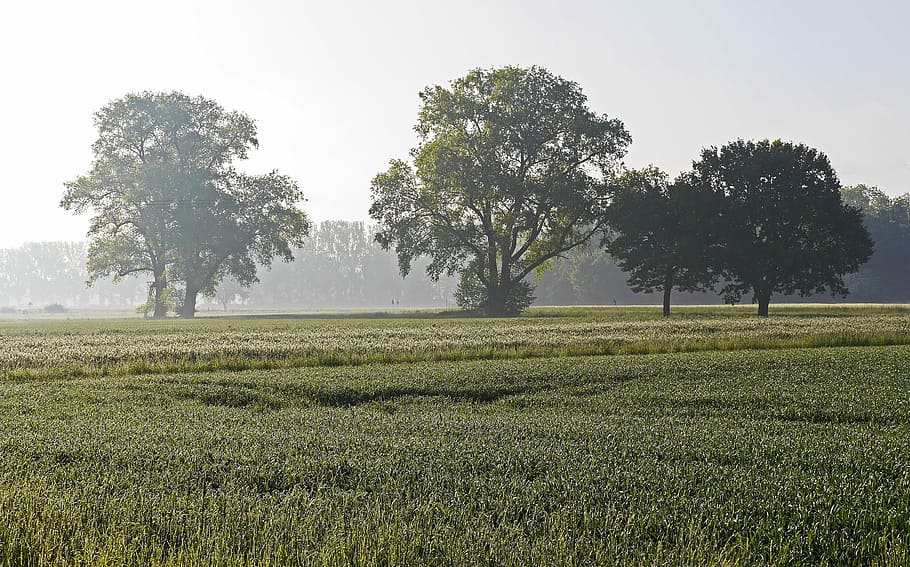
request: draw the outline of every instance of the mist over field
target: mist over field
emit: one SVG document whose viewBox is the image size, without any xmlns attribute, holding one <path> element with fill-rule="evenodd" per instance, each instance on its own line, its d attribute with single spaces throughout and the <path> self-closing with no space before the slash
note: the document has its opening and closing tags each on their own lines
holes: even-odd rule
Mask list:
<svg viewBox="0 0 910 567">
<path fill-rule="evenodd" d="M 400 276 L 395 255 L 371 240 L 371 227 L 358 222 L 336 221 L 322 223 L 303 248 L 296 251 L 294 263 L 279 263 L 259 274 L 260 282 L 245 288 L 229 278 L 212 297 L 203 298 L 202 309 L 208 312 L 271 310 L 358 309 L 393 310 L 405 308 L 454 308 L 457 279 L 448 276 L 433 282 L 419 266 L 406 279 Z M 104 310 L 132 311 L 148 299 L 148 282 L 142 277 L 129 277 L 115 283 L 108 278 L 86 287 L 87 245 L 83 242 L 28 243 L 13 249 L 0 250 L 0 315 L 15 316 L 46 314 L 60 306 L 64 315 L 67 311 Z M 660 294 L 635 293 L 628 287 L 627 276 L 607 254 L 592 245 L 569 253 L 536 281 L 535 305 L 614 305 L 660 304 Z M 906 286 L 907 266 L 900 258 L 910 256 L 910 231 L 884 238 L 869 263 L 847 278 L 850 302 L 904 303 L 910 300 L 910 287 Z M 724 300 L 718 293 L 678 293 L 674 301 L 681 304 L 716 304 Z M 820 293 L 808 297 L 791 296 L 780 299 L 787 302 L 842 302 L 846 299 Z"/>
</svg>

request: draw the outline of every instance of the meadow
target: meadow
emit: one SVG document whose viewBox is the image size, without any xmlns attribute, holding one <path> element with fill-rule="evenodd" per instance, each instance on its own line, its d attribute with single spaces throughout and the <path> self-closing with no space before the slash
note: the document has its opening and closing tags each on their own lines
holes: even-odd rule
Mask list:
<svg viewBox="0 0 910 567">
<path fill-rule="evenodd" d="M 211 318 L 192 321 L 6 321 L 0 329 L 0 565 L 144 564 L 305 565 L 440 564 L 462 565 L 593 564 L 850 564 L 907 565 L 910 559 L 910 311 L 900 306 L 825 307 L 779 307 L 768 321 L 755 319 L 746 307 L 688 308 L 664 321 L 655 308 L 537 309 L 518 319 L 461 319 L 433 313 L 398 313 L 381 316 Z"/>
</svg>

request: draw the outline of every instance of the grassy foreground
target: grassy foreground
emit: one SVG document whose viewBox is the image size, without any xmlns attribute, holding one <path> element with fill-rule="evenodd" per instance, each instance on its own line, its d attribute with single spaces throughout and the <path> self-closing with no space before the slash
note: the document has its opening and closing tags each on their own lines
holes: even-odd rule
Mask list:
<svg viewBox="0 0 910 567">
<path fill-rule="evenodd" d="M 420 312 L 421 318 L 370 318 L 373 314 L 328 319 L 305 317 L 254 318 L 235 319 L 218 317 L 193 320 L 144 321 L 140 320 L 14 321 L 0 322 L 0 379 L 61 378 L 79 376 L 127 375 L 290 368 L 387 363 L 530 358 L 593 355 L 649 354 L 704 351 L 910 344 L 910 310 L 902 306 L 778 306 L 772 319 L 756 319 L 751 306 L 678 308 L 675 316 L 665 321 L 656 308 L 566 308 L 534 309 L 525 317 L 510 319 L 455 318 Z"/>
<path fill-rule="evenodd" d="M 331 367 L 149 374 L 103 371 L 105 363 L 92 358 L 86 373 L 9 377 L 0 384 L 0 564 L 506 564 L 856 564 L 907 565 L 910 555 L 910 346 L 821 348 L 461 361 L 435 361 Z M 704 336 L 754 329 L 799 337 L 801 316 L 750 324 L 745 318 L 707 313 L 672 323 L 629 317 L 627 339 L 633 343 L 641 329 L 705 324 Z M 141 327 L 62 327 L 38 332 L 84 343 L 94 332 L 101 343 L 120 333 L 137 345 L 150 333 Z M 890 326 L 897 335 L 907 322 L 902 314 L 854 314 L 832 317 L 833 325 Z M 219 322 L 224 333 L 260 327 L 280 335 L 276 322 Z M 165 323 L 160 334 L 200 332 L 210 321 L 191 324 Z M 514 324 L 523 336 L 537 328 L 522 321 L 487 322 L 497 331 Z M 405 327 L 378 323 L 387 343 L 407 333 Z M 553 325 L 609 325 L 604 319 L 581 320 L 552 320 Z M 33 331 L 6 327 L 2 340 L 16 342 Z M 67 364 L 67 357 L 48 351 L 44 368 Z M 562 343 L 570 346 L 592 328 L 588 327 Z M 477 333 L 486 327 L 470 322 L 456 322 Z M 430 323 L 435 346 L 439 330 Z M 358 321 L 351 328 L 373 328 Z"/>
</svg>

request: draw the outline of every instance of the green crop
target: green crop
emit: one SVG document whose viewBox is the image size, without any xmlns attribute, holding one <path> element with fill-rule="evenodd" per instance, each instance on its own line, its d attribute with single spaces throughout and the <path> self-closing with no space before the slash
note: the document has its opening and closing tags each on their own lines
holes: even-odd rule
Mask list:
<svg viewBox="0 0 910 567">
<path fill-rule="evenodd" d="M 456 361 L 160 374 L 59 375 L 57 380 L 6 379 L 0 388 L 0 565 L 140 564 L 449 564 L 453 565 L 600 564 L 908 564 L 910 552 L 910 346 L 892 346 Z M 680 322 L 640 321 L 627 331 L 606 321 L 554 320 L 418 322 L 202 322 L 190 325 L 72 324 L 32 331 L 11 327 L 3 330 L 5 345 L 50 337 L 53 346 L 35 354 L 36 367 L 68 364 L 68 353 L 110 352 L 111 359 L 83 359 L 95 368 L 109 367 L 132 350 L 148 357 L 156 336 L 176 352 L 222 353 L 228 347 L 264 354 L 273 335 L 279 352 L 294 352 L 293 337 L 331 348 L 330 337 L 350 337 L 335 347 L 353 352 L 379 337 L 378 350 L 456 348 L 460 339 L 572 346 L 594 332 L 628 340 L 707 340 L 722 334 L 782 339 L 826 328 L 832 321 L 797 318 L 754 323 L 709 315 Z M 906 322 L 902 315 L 864 315 L 833 320 L 836 328 L 898 332 Z"/>
<path fill-rule="evenodd" d="M 8 322 L 0 325 L 0 378 L 26 378 L 264 369 L 405 362 L 552 357 L 580 355 L 643 354 L 716 350 L 768 349 L 838 346 L 897 345 L 910 343 L 910 313 L 865 307 L 819 308 L 823 316 L 807 316 L 802 308 L 779 308 L 782 315 L 765 320 L 744 316 L 745 310 L 719 307 L 682 310 L 682 315 L 666 320 L 654 317 L 655 309 L 567 309 L 571 317 L 556 317 L 553 310 L 535 309 L 528 318 L 506 319 L 427 318 L 419 319 L 203 319 L 192 321 L 120 321 Z"/>
</svg>

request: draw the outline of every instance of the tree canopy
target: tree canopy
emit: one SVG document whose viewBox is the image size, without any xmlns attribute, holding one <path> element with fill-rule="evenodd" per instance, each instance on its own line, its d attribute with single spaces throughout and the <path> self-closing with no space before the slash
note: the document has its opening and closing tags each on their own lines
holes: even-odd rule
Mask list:
<svg viewBox="0 0 910 567">
<path fill-rule="evenodd" d="M 173 274 L 184 286 L 184 299 L 181 305 L 181 316 L 192 317 L 195 310 L 196 299 L 199 293 L 212 296 L 221 280 L 228 275 L 246 287 L 258 281 L 257 266 L 269 266 L 275 256 L 290 262 L 293 258 L 293 248 L 302 245 L 302 236 L 308 233 L 310 223 L 296 205 L 302 196 L 295 182 L 288 177 L 274 173 L 266 175 L 241 175 L 233 173 L 211 186 L 208 192 L 201 195 L 200 206 L 182 206 L 175 209 L 174 215 L 177 232 L 181 237 L 176 244 L 176 259 Z"/>
<path fill-rule="evenodd" d="M 681 291 L 702 291 L 711 285 L 716 277 L 710 260 L 713 246 L 716 202 L 711 193 L 699 192 L 682 178 L 671 184 L 666 174 L 655 168 L 626 171 L 618 180 L 611 204 L 607 211 L 606 224 L 605 248 L 623 270 L 629 273 L 628 283 L 633 291 L 649 293 L 658 290 L 663 291 L 663 315 L 669 316 L 671 291 L 675 288 Z"/>
<path fill-rule="evenodd" d="M 716 265 L 727 283 L 722 292 L 729 298 L 737 299 L 750 290 L 759 306 L 759 316 L 767 316 L 770 297 L 775 293 L 808 295 L 828 291 L 846 296 L 847 290 L 843 278 L 844 274 L 854 272 L 872 255 L 873 243 L 863 225 L 861 211 L 842 202 L 838 178 L 825 155 L 805 145 L 766 140 L 757 142 L 739 140 L 718 148 L 714 147 L 703 150 L 687 180 L 696 190 L 714 193 L 720 200 Z"/>
<path fill-rule="evenodd" d="M 422 105 L 416 128 L 420 143 L 412 150 L 413 164 L 393 159 L 389 169 L 373 178 L 371 215 L 382 226 L 376 237 L 385 248 L 395 247 L 402 275 L 407 274 L 415 257 L 429 256 L 428 274 L 432 277 L 461 273 L 463 290 L 480 290 L 479 307 L 489 315 L 511 314 L 521 310 L 531 299 L 527 278 L 557 256 L 587 241 L 600 228 L 609 196 L 609 183 L 631 138 L 620 121 L 592 113 L 579 86 L 540 68 L 507 67 L 496 69 L 478 69 L 446 86 L 427 87 L 420 95 Z"/>
<path fill-rule="evenodd" d="M 93 146 L 94 160 L 90 172 L 70 183 L 60 205 L 78 213 L 92 209 L 89 258 L 90 281 L 108 275 L 120 277 L 139 272 L 151 272 L 155 297 L 155 317 L 165 316 L 166 307 L 163 302 L 165 289 L 176 281 L 183 283 L 182 316 L 193 317 L 197 293 L 210 293 L 226 273 L 247 284 L 256 280 L 255 260 L 267 266 L 275 255 L 291 260 L 291 248 L 300 244 L 309 227 L 306 217 L 296 206 L 303 197 L 292 180 L 274 173 L 266 176 L 248 176 L 235 171 L 232 161 L 246 158 L 250 149 L 258 147 L 255 123 L 245 114 L 226 111 L 212 100 L 173 93 L 143 92 L 112 101 L 94 115 L 99 136 Z"/>
<path fill-rule="evenodd" d="M 844 202 L 862 211 L 864 224 L 874 242 L 875 252 L 866 264 L 862 266 L 858 274 L 850 279 L 851 290 L 867 297 L 873 297 L 880 300 L 884 299 L 905 301 L 910 300 L 910 264 L 907 260 L 910 252 L 910 193 L 895 197 L 890 197 L 877 188 L 863 185 L 842 188 L 841 192 Z"/>
</svg>

